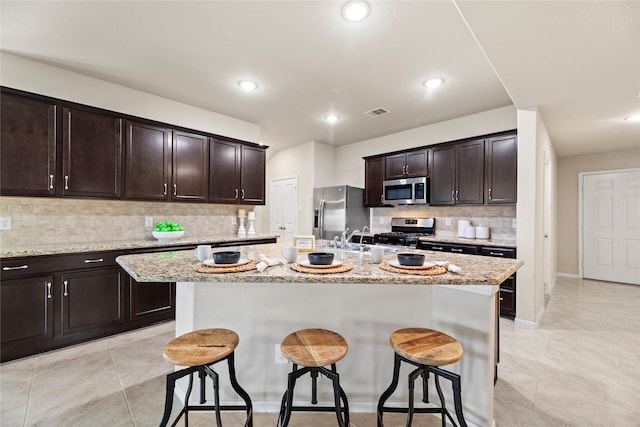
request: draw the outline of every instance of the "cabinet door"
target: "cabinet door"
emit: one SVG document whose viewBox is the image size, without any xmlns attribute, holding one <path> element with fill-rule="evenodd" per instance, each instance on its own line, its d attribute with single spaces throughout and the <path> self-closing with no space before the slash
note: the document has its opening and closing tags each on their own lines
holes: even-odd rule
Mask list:
<svg viewBox="0 0 640 427">
<path fill-rule="evenodd" d="M 384 206 L 382 202 L 383 191 L 384 171 L 385 160 L 384 156 L 379 158 L 369 159 L 365 160 L 365 207 L 379 207 Z"/>
<path fill-rule="evenodd" d="M 102 328 L 125 320 L 123 312 L 124 305 L 123 276 L 119 267 L 111 267 L 109 268 L 65 273 L 61 274 L 62 292 L 62 332 L 63 336 Z"/>
<path fill-rule="evenodd" d="M 265 205 L 265 150 L 260 148 L 241 145 L 241 174 L 240 172 L 241 203 L 261 205 Z"/>
<path fill-rule="evenodd" d="M 134 199 L 169 200 L 169 186 L 171 179 L 170 163 L 171 159 L 171 130 L 139 123 L 128 122 L 126 134 L 126 181 L 125 198 Z"/>
<path fill-rule="evenodd" d="M 240 198 L 240 162 L 241 157 L 240 144 L 220 140 L 210 139 L 210 152 L 209 201 L 213 202 L 232 203 L 237 203 Z"/>
<path fill-rule="evenodd" d="M 500 316 L 512 319 L 514 319 L 516 315 L 516 275 L 514 274 L 503 282 L 500 286 L 499 296 L 500 302 Z"/>
<path fill-rule="evenodd" d="M 406 161 L 405 176 L 410 177 L 419 177 L 428 176 L 428 150 L 419 150 L 417 151 L 411 151 L 406 153 Z"/>
<path fill-rule="evenodd" d="M 3 93 L 1 98 L 0 151 L 0 182 L 2 195 L 17 195 L 50 196 L 55 195 L 56 165 L 56 106 L 50 103 L 30 99 Z"/>
<path fill-rule="evenodd" d="M 172 200 L 205 202 L 207 200 L 208 186 L 209 149 L 208 144 L 208 137 L 177 131 L 173 131 L 173 159 L 172 163 L 173 173 Z"/>
<path fill-rule="evenodd" d="M 488 204 L 513 204 L 517 202 L 517 139 L 516 135 L 505 136 L 488 139 L 486 143 L 486 199 Z"/>
<path fill-rule="evenodd" d="M 138 282 L 131 278 L 130 281 L 130 296 L 129 319 L 132 320 L 166 314 L 175 312 L 175 283 L 163 282 Z"/>
<path fill-rule="evenodd" d="M 49 275 L 42 276 L 5 280 L 0 281 L 0 332 L 2 355 L 2 361 L 15 357 L 11 353 L 15 351 L 15 346 L 33 345 L 34 351 L 38 342 L 53 338 L 53 276 Z"/>
<path fill-rule="evenodd" d="M 432 148 L 430 156 L 431 157 L 430 172 L 430 205 L 451 205 L 455 204 L 455 150 L 453 146 Z"/>
<path fill-rule="evenodd" d="M 456 154 L 457 158 L 456 171 L 457 178 L 456 193 L 456 204 L 484 204 L 484 140 L 477 140 L 456 145 Z"/>
<path fill-rule="evenodd" d="M 385 161 L 385 179 L 389 180 L 392 179 L 397 179 L 404 178 L 405 176 L 406 156 L 404 152 L 397 154 L 386 156 Z"/>
<path fill-rule="evenodd" d="M 77 109 L 63 108 L 63 187 L 62 194 L 70 196 L 83 196 L 109 198 L 119 198 L 122 193 L 121 177 L 122 173 L 122 119 L 115 117 Z"/>
</svg>

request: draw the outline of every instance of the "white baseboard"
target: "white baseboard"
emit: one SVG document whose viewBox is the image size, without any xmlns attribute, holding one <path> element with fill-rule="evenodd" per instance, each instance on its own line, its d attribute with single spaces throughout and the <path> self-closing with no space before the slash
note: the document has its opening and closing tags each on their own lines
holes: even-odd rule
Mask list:
<svg viewBox="0 0 640 427">
<path fill-rule="evenodd" d="M 557 278 L 558 277 L 575 278 L 578 279 L 579 277 L 579 275 L 578 274 L 568 273 L 564 273 L 558 272 L 557 274 Z"/>
<path fill-rule="evenodd" d="M 546 307 L 542 306 L 539 311 L 536 317 L 536 321 L 534 322 L 522 319 L 517 317 L 514 321 L 515 325 L 519 327 L 530 329 L 535 329 L 539 328 L 542 319 L 544 315 L 545 308 Z"/>
</svg>

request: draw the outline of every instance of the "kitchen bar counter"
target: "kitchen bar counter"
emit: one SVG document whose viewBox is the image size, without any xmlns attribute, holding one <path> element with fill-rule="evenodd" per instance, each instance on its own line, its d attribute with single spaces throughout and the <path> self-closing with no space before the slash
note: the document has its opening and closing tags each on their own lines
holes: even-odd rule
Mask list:
<svg viewBox="0 0 640 427">
<path fill-rule="evenodd" d="M 165 242 L 161 242 L 155 239 L 151 238 L 144 240 L 123 240 L 104 242 L 91 242 L 33 245 L 29 245 L 17 247 L 2 247 L 0 250 L 0 258 L 10 258 L 32 256 L 55 255 L 90 252 L 139 249 L 190 246 L 202 244 L 222 244 L 230 242 L 251 242 L 269 239 L 276 239 L 275 235 L 260 235 L 249 237 L 239 237 L 235 235 L 193 236 L 186 235 L 181 238 Z"/>
<path fill-rule="evenodd" d="M 176 281 L 176 335 L 199 329 L 215 327 L 232 329 L 239 334 L 240 343 L 235 353 L 238 380 L 251 396 L 255 412 L 278 412 L 291 365 L 278 363 L 278 345 L 285 336 L 297 329 L 317 327 L 334 330 L 344 336 L 349 344 L 349 353 L 338 365 L 341 384 L 347 394 L 352 412 L 375 412 L 377 400 L 390 381 L 393 368 L 393 352 L 389 344 L 389 336 L 395 330 L 411 326 L 433 328 L 452 335 L 462 343 L 465 353 L 462 360 L 445 368 L 461 375 L 463 407 L 468 426 L 493 426 L 493 386 L 496 351 L 497 293 L 499 283 L 517 270 L 522 263 L 516 260 L 423 251 L 429 260 L 449 260 L 462 268 L 461 273 L 426 277 L 385 272 L 372 263 L 368 253 L 337 253 L 337 258 L 353 264 L 353 271 L 339 274 L 305 274 L 292 271 L 289 265 L 271 266 L 263 272 L 217 274 L 195 273 L 194 268 L 198 263 L 194 250 L 122 256 L 116 261 L 139 281 Z M 245 258 L 255 258 L 260 254 L 281 259 L 282 244 L 237 247 Z M 236 404 L 237 397 L 230 388 L 225 369 L 220 369 L 220 390 L 222 403 Z M 296 405 L 310 398 L 310 381 L 305 377 L 296 391 Z M 321 403 L 332 401 L 331 388 L 324 382 L 318 382 L 318 398 Z M 390 400 L 390 404 L 405 404 L 408 398 L 404 382 Z M 187 381 L 177 385 L 175 407 L 183 400 Z M 447 406 L 452 407 L 451 393 L 447 392 Z M 395 253 L 386 254 L 386 260 L 395 259 Z M 302 252 L 298 261 L 307 260 Z M 429 387 L 430 394 L 435 392 L 435 387 Z M 210 404 L 212 395 L 206 394 Z"/>
</svg>

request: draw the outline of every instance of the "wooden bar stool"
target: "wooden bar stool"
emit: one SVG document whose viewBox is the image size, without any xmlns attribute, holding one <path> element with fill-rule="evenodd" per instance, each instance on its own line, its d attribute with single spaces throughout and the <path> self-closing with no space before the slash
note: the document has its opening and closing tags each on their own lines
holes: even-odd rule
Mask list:
<svg viewBox="0 0 640 427">
<path fill-rule="evenodd" d="M 445 425 L 445 415 L 453 425 L 457 426 L 445 405 L 445 401 L 439 382 L 440 377 L 450 380 L 453 388 L 455 412 L 461 427 L 467 427 L 462 411 L 460 375 L 441 369 L 440 366 L 452 364 L 460 360 L 463 355 L 463 349 L 460 343 L 449 335 L 435 330 L 419 328 L 408 328 L 395 331 L 390 338 L 390 342 L 395 352 L 393 377 L 391 383 L 381 396 L 377 405 L 378 427 L 383 427 L 383 412 L 407 413 L 406 427 L 411 426 L 414 413 L 442 413 L 442 425 Z M 401 361 L 417 367 L 408 376 L 409 399 L 408 407 L 384 407 L 386 401 L 397 388 Z M 417 377 L 422 375 L 423 387 L 423 402 L 428 404 L 428 383 L 429 373 L 433 373 L 436 388 L 442 407 L 414 408 L 414 384 Z"/>
<path fill-rule="evenodd" d="M 327 412 L 335 412 L 340 427 L 349 427 L 349 411 L 347 397 L 339 383 L 339 375 L 336 369 L 336 363 L 346 355 L 348 350 L 348 345 L 345 339 L 337 333 L 323 329 L 303 329 L 290 334 L 282 341 L 281 350 L 284 357 L 293 363 L 293 369 L 288 375 L 288 387 L 282 398 L 281 408 L 278 421 L 279 427 L 286 427 L 289 423 L 292 411 Z M 317 380 L 318 374 L 322 374 L 331 380 L 333 384 L 334 400 L 334 406 L 293 406 L 293 396 L 296 380 L 306 373 L 310 373 L 312 381 L 312 405 L 317 405 Z M 297 366 L 302 366 L 301 370 Z M 331 369 L 326 368 L 330 365 Z M 342 408 L 340 403 L 342 399 Z"/>
<path fill-rule="evenodd" d="M 239 337 L 235 332 L 227 329 L 205 329 L 195 331 L 179 336 L 168 343 L 164 349 L 164 359 L 178 366 L 186 366 L 186 368 L 167 375 L 165 406 L 163 417 L 160 423 L 160 427 L 167 426 L 172 410 L 175 384 L 178 379 L 189 375 L 189 383 L 185 398 L 185 405 L 172 425 L 175 426 L 184 413 L 185 419 L 185 427 L 188 427 L 188 414 L 190 410 L 199 411 L 214 410 L 217 426 L 221 427 L 220 411 L 234 411 L 245 410 L 247 415 L 246 427 L 253 427 L 252 405 L 249 395 L 237 382 L 234 361 L 234 351 L 239 342 Z M 220 405 L 219 398 L 219 386 L 218 375 L 213 368 L 213 365 L 224 360 L 228 363 L 230 381 L 233 389 L 244 401 L 246 405 Z M 189 405 L 189 399 L 193 384 L 193 375 L 197 371 L 200 379 L 200 405 Z M 205 379 L 208 375 L 212 379 L 214 392 L 214 405 L 205 405 Z"/>
</svg>

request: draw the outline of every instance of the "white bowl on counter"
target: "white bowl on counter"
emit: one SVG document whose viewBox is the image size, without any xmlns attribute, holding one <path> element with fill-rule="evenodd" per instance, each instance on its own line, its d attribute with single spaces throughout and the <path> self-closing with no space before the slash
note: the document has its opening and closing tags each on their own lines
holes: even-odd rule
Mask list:
<svg viewBox="0 0 640 427">
<path fill-rule="evenodd" d="M 166 242 L 179 238 L 183 236 L 185 232 L 183 229 L 182 231 L 160 232 L 156 231 L 152 231 L 152 233 L 153 237 L 157 239 L 159 242 Z"/>
</svg>

